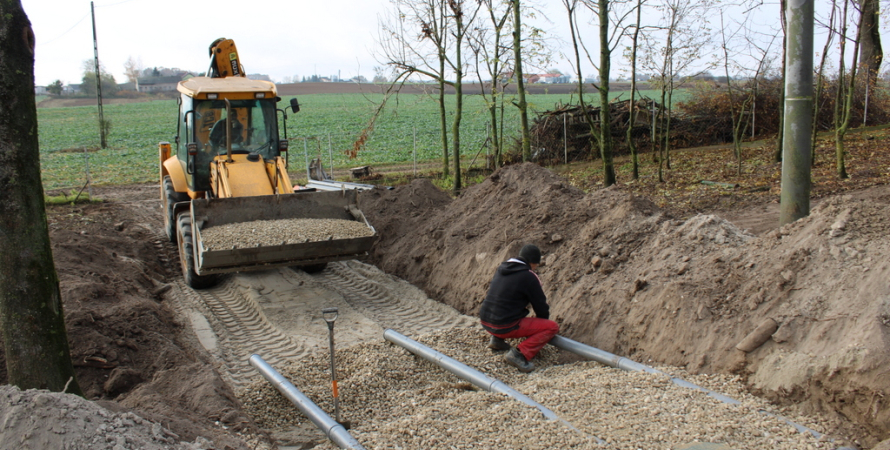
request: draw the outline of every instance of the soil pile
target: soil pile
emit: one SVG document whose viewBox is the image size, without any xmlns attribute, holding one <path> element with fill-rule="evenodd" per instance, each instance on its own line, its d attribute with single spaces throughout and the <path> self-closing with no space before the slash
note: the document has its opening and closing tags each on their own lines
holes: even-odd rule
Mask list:
<svg viewBox="0 0 890 450">
<path fill-rule="evenodd" d="M 2 448 L 35 449 L 111 449 L 137 448 L 147 450 L 193 450 L 209 448 L 213 445 L 201 436 L 193 443 L 181 443 L 180 437 L 160 424 L 146 420 L 131 412 L 117 413 L 77 396 L 37 390 L 22 391 L 13 386 L 0 386 L 0 440 Z"/>
<path fill-rule="evenodd" d="M 415 194 L 436 189 L 423 179 L 391 191 L 378 190 L 361 196 L 361 207 L 373 225 L 383 231 L 372 258 L 380 268 L 425 289 L 429 295 L 467 314 L 475 314 L 497 264 L 516 254 L 523 243 L 535 243 L 545 252 L 540 274 L 562 335 L 648 364 L 659 363 L 683 367 L 692 372 L 740 374 L 753 390 L 781 404 L 800 404 L 804 411 L 833 413 L 852 422 L 867 447 L 890 436 L 890 411 L 882 402 L 890 392 L 890 247 L 890 196 L 880 196 L 870 203 L 846 196 L 822 202 L 807 218 L 754 237 L 717 216 L 698 216 L 682 222 L 644 200 L 612 188 L 585 194 L 537 165 L 525 164 L 502 168 L 455 200 L 418 202 Z M 770 318 L 778 327 L 771 339 L 747 353 L 735 348 L 750 333 Z"/>
<path fill-rule="evenodd" d="M 240 412 L 240 405 L 230 387 L 220 378 L 211 359 L 200 350 L 192 331 L 184 328 L 171 305 L 164 302 L 169 280 L 179 275 L 179 262 L 171 247 L 161 239 L 156 186 L 111 189 L 123 198 L 149 199 L 126 204 L 118 203 L 51 207 L 48 212 L 51 243 L 65 310 L 67 332 L 78 381 L 87 399 L 101 401 L 104 406 L 116 412 L 134 411 L 145 420 L 164 424 L 176 441 L 204 443 L 204 448 L 248 449 L 251 437 L 259 433 L 252 421 Z M 68 396 L 48 393 L 39 398 L 48 399 L 30 412 L 60 436 L 69 436 L 76 429 L 64 423 L 70 417 L 66 414 L 54 415 L 50 410 L 59 409 L 54 402 L 76 402 Z M 6 383 L 5 360 L 0 344 L 0 383 Z M 110 428 L 106 434 L 126 437 L 122 430 L 115 434 Z M 56 445 L 41 446 L 34 444 L 32 448 L 63 448 Z M 146 448 L 151 448 L 151 434 L 146 434 Z M 0 412 L 15 405 L 0 403 Z M 30 398 L 37 394 L 27 390 L 23 395 Z M 125 448 L 144 448 L 129 443 Z M 95 408 L 76 404 L 73 408 Z M 70 448 L 94 448 L 76 445 Z M 95 437 L 88 433 L 83 439 Z"/>
</svg>

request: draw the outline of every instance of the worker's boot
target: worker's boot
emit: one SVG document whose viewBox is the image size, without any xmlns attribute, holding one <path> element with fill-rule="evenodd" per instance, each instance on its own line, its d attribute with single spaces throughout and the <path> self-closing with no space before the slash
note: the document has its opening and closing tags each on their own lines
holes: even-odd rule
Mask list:
<svg viewBox="0 0 890 450">
<path fill-rule="evenodd" d="M 514 348 L 505 354 L 505 361 L 509 364 L 517 368 L 521 372 L 528 373 L 534 370 L 534 366 L 531 362 L 527 361 L 523 354 L 518 350 L 518 349 Z"/>
<path fill-rule="evenodd" d="M 488 348 L 495 352 L 500 352 L 510 350 L 511 346 L 503 339 L 495 336 L 491 336 L 490 343 L 489 341 Z"/>
</svg>

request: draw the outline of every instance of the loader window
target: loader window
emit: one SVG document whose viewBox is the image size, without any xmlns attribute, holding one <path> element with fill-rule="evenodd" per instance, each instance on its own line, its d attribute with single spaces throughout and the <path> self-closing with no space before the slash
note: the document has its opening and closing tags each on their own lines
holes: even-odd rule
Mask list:
<svg viewBox="0 0 890 450">
<path fill-rule="evenodd" d="M 192 111 L 193 105 L 192 98 L 184 95 L 183 94 L 180 106 L 180 113 L 179 122 L 177 127 L 178 137 L 178 143 L 176 151 L 178 159 L 183 166 L 184 172 L 188 173 L 186 166 L 188 160 L 186 147 L 188 143 L 193 141 L 191 137 L 195 119 Z"/>
<path fill-rule="evenodd" d="M 226 119 L 232 122 L 231 146 L 233 153 L 257 153 L 267 160 L 279 155 L 278 144 L 277 119 L 274 101 L 270 100 L 230 100 L 231 117 L 227 116 L 226 103 L 222 100 L 194 100 L 194 119 L 187 118 L 190 137 L 187 142 L 197 142 L 199 150 L 195 158 L 195 190 L 209 190 L 210 165 L 214 157 L 226 154 L 227 150 Z"/>
<path fill-rule="evenodd" d="M 261 100 L 231 100 L 231 104 L 232 138 L 231 136 L 232 151 L 236 153 L 257 153 L 266 158 L 278 156 L 278 146 L 277 121 L 274 102 Z M 196 101 L 196 120 L 198 125 L 195 134 L 195 140 L 209 157 L 207 164 L 214 156 L 226 153 L 226 125 L 227 115 L 225 101 L 217 100 Z"/>
</svg>

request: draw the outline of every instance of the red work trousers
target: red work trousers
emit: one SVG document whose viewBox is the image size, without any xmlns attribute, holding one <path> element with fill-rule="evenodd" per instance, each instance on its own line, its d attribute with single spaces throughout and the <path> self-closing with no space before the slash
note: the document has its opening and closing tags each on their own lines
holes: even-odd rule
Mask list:
<svg viewBox="0 0 890 450">
<path fill-rule="evenodd" d="M 505 339 L 521 338 L 526 337 L 517 347 L 517 348 L 529 362 L 537 355 L 537 353 L 559 332 L 559 325 L 555 322 L 548 319 L 534 318 L 526 318 L 520 319 L 518 328 L 503 334 L 491 334 L 497 337 Z"/>
</svg>

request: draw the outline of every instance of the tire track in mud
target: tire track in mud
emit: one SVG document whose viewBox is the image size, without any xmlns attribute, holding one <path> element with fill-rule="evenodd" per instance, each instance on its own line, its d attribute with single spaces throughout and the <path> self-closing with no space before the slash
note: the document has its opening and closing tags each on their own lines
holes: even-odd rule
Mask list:
<svg viewBox="0 0 890 450">
<path fill-rule="evenodd" d="M 219 354 L 231 384 L 236 389 L 258 374 L 248 363 L 249 356 L 254 353 L 260 354 L 268 362 L 274 366 L 281 367 L 291 360 L 303 357 L 308 353 L 308 349 L 272 325 L 262 312 L 262 308 L 239 287 L 235 277 L 230 277 L 216 287 L 207 290 L 197 291 L 187 287 L 181 280 L 177 282 L 182 293 L 193 301 L 206 307 L 204 314 L 213 327 L 219 347 Z"/>
<path fill-rule="evenodd" d="M 406 282 L 394 278 L 374 267 L 355 261 L 329 263 L 328 268 L 316 276 L 325 284 L 333 288 L 341 295 L 348 304 L 376 322 L 384 329 L 391 328 L 407 336 L 417 336 L 445 329 L 477 326 L 476 320 L 468 316 L 462 315 L 452 308 L 427 298 L 423 292 Z"/>
<path fill-rule="evenodd" d="M 173 305 L 185 323 L 189 323 L 201 345 L 213 356 L 217 368 L 225 380 L 236 390 L 259 375 L 249 364 L 248 357 L 256 352 L 274 367 L 280 368 L 304 358 L 312 352 L 328 351 L 328 328 L 320 314 L 323 307 L 337 306 L 341 312 L 336 324 L 335 338 L 338 349 L 360 343 L 382 340 L 383 329 L 390 328 L 412 337 L 448 328 L 478 326 L 475 319 L 461 314 L 449 306 L 431 300 L 419 289 L 370 265 L 357 261 L 332 262 L 322 273 L 312 274 L 286 268 L 224 276 L 220 284 L 210 289 L 197 291 L 185 285 L 181 277 L 178 250 L 167 239 L 159 220 L 161 216 L 157 200 L 125 202 L 136 225 L 152 232 L 151 244 L 158 250 L 160 264 L 164 267 L 172 287 Z"/>
<path fill-rule="evenodd" d="M 312 275 L 286 268 L 226 276 L 221 284 L 211 289 L 196 291 L 189 288 L 181 281 L 177 281 L 177 289 L 184 301 L 205 316 L 215 338 L 214 346 L 204 343 L 204 347 L 218 358 L 224 376 L 237 390 L 259 375 L 248 363 L 250 354 L 260 354 L 271 366 L 280 368 L 304 358 L 312 352 L 327 352 L 328 328 L 321 316 L 322 307 L 337 306 L 341 317 L 335 322 L 337 347 L 347 347 L 359 343 L 381 340 L 384 328 L 393 328 L 407 335 L 416 336 L 444 329 L 476 326 L 475 319 L 460 314 L 454 309 L 427 298 L 423 292 L 408 283 L 389 276 L 375 267 L 355 261 L 331 263 L 322 273 Z M 192 324 L 197 334 L 200 323 L 192 318 Z"/>
</svg>

